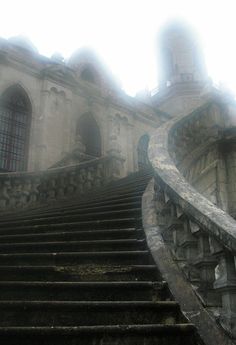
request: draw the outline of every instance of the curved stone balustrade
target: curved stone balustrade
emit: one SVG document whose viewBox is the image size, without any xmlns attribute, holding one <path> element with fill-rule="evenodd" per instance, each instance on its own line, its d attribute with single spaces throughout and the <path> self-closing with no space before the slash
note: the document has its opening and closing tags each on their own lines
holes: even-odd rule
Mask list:
<svg viewBox="0 0 236 345">
<path fill-rule="evenodd" d="M 218 145 L 223 139 L 223 134 L 228 122 L 226 110 L 222 109 L 216 113 L 212 111 L 213 102 L 207 104 L 192 114 L 173 119 L 159 128 L 151 138 L 149 145 L 149 159 L 154 169 L 155 181 L 155 198 L 157 222 L 165 242 L 169 247 L 176 261 L 187 279 L 191 283 L 204 306 L 208 308 L 217 318 L 223 327 L 232 334 L 236 336 L 236 271 L 235 266 L 236 244 L 236 222 L 229 214 L 218 207 L 196 190 L 184 177 L 180 171 L 183 170 L 184 164 L 194 150 L 195 153 L 201 146 Z"/>
<path fill-rule="evenodd" d="M 81 195 L 82 196 L 89 191 L 100 187 L 109 182 L 122 176 L 123 161 L 117 157 L 110 156 L 95 159 L 90 161 L 70 166 L 50 169 L 46 171 L 34 172 L 30 173 L 26 172 L 20 173 L 4 173 L 0 174 L 0 209 L 5 210 L 32 206 L 36 204 L 44 204 L 48 202 L 68 197 Z"/>
</svg>

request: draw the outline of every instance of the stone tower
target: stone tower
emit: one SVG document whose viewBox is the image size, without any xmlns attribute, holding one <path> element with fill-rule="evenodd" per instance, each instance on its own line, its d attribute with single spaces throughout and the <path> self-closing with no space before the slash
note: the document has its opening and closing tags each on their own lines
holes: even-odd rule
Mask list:
<svg viewBox="0 0 236 345">
<path fill-rule="evenodd" d="M 186 25 L 180 22 L 175 22 L 164 27 L 160 35 L 158 45 L 159 83 L 159 88 L 158 93 L 154 95 L 153 100 L 154 104 L 171 115 L 177 115 L 180 113 L 187 113 L 199 105 L 200 100 L 199 98 L 207 80 L 207 72 L 202 51 L 199 46 L 197 38 L 193 31 Z"/>
</svg>

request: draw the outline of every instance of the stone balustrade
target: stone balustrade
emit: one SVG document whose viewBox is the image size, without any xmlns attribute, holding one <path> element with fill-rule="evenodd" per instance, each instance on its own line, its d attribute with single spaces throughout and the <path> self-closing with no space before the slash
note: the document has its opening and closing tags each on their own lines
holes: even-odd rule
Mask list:
<svg viewBox="0 0 236 345">
<path fill-rule="evenodd" d="M 109 156 L 105 157 L 99 158 L 75 165 L 64 167 L 50 169 L 46 171 L 42 171 L 29 173 L 28 172 L 18 173 L 4 173 L 0 174 L 0 209 L 5 211 L 20 208 L 30 207 L 36 205 L 46 204 L 46 203 L 64 198 L 76 196 L 77 197 L 82 197 L 88 192 L 101 187 L 109 182 L 122 176 L 123 160 L 117 157 Z"/>
<path fill-rule="evenodd" d="M 155 201 L 157 224 L 161 232 L 166 245 L 170 250 L 175 261 L 192 287 L 206 309 L 214 315 L 225 330 L 236 336 L 236 268 L 235 264 L 236 250 L 236 221 L 228 214 L 200 193 L 186 180 L 181 172 L 186 157 L 199 147 L 210 142 L 216 145 L 223 140 L 222 131 L 226 126 L 226 121 L 224 122 L 223 112 L 217 114 L 211 111 L 215 104 L 208 104 L 199 110 L 203 112 L 196 117 L 196 113 L 173 119 L 159 128 L 152 137 L 149 144 L 149 159 L 154 169 L 155 183 Z"/>
</svg>

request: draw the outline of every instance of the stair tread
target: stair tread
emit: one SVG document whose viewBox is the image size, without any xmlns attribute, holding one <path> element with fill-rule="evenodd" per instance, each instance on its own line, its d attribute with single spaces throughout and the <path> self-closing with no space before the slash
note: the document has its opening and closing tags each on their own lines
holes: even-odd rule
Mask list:
<svg viewBox="0 0 236 345">
<path fill-rule="evenodd" d="M 67 282 L 56 281 L 58 282 L 50 281 L 43 282 L 41 281 L 13 281 L 15 282 L 9 281 L 0 281 L 0 286 L 6 286 L 10 285 L 15 286 L 13 285 L 20 286 L 73 286 L 71 287 L 76 286 L 75 287 L 79 286 L 84 287 L 82 286 L 97 287 L 101 287 L 106 286 L 110 287 L 115 286 L 129 286 L 133 287 L 142 286 L 146 287 L 147 286 L 154 287 L 152 286 L 158 287 L 162 287 L 166 285 L 165 281 L 132 281 L 112 281 L 106 282 L 108 281 L 102 282 L 93 281 L 85 282 L 71 282 L 65 281 Z"/>
<path fill-rule="evenodd" d="M 31 307 L 29 306 L 36 307 L 46 306 L 55 307 L 85 307 L 87 306 L 97 308 L 102 307 L 106 307 L 125 308 L 129 306 L 138 308 L 143 307 L 154 308 L 154 309 L 170 307 L 173 308 L 179 308 L 179 304 L 175 301 L 141 301 L 137 300 L 127 301 L 117 301 L 119 300 L 113 301 L 68 301 L 70 300 L 64 301 L 58 301 L 52 300 L 54 301 L 46 300 L 41 301 L 35 300 L 30 301 L 28 300 L 7 300 L 1 301 L 0 299 L 0 307 L 9 306 L 18 306 Z"/>
<path fill-rule="evenodd" d="M 40 242 L 33 242 L 21 243 L 23 242 L 1 243 L 0 241 L 0 247 L 15 246 L 39 246 L 63 244 L 64 245 L 81 244 L 95 244 L 112 243 L 116 244 L 123 243 L 137 243 L 137 244 L 141 243 L 145 243 L 146 241 L 142 239 L 116 239 L 112 240 L 91 240 L 85 241 L 87 240 L 81 241 L 60 241 Z"/>
<path fill-rule="evenodd" d="M 10 327 L 9 326 L 3 327 L 0 326 L 0 333 L 8 333 L 12 331 L 20 332 L 24 331 L 28 333 L 39 333 L 43 332 L 52 333 L 60 332 L 71 333 L 71 332 L 76 333 L 99 332 L 103 331 L 108 332 L 116 332 L 121 333 L 125 332 L 142 331 L 146 332 L 159 331 L 164 330 L 168 332 L 171 331 L 177 331 L 179 330 L 187 332 L 192 332 L 195 328 L 194 324 L 188 323 L 178 323 L 174 324 L 140 324 L 104 325 L 82 326 L 55 326 L 45 327 L 41 326 L 41 327 L 19 327 L 14 326 Z"/>
</svg>

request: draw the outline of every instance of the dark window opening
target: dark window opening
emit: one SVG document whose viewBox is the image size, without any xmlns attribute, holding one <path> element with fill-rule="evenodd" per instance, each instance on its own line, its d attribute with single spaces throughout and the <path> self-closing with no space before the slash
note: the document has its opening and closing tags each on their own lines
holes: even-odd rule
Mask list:
<svg viewBox="0 0 236 345">
<path fill-rule="evenodd" d="M 0 171 L 4 172 L 11 171 L 21 171 L 26 170 L 27 166 L 28 151 L 29 133 L 31 114 L 31 105 L 27 95 L 21 87 L 16 86 L 8 89 L 1 98 L 0 105 Z"/>
<path fill-rule="evenodd" d="M 86 68 L 82 71 L 81 76 L 82 79 L 91 83 L 96 83 L 95 77 L 93 71 L 92 72 L 91 68 L 87 68 L 89 67 Z"/>
<path fill-rule="evenodd" d="M 141 170 L 147 168 L 149 164 L 148 153 L 147 154 L 148 149 L 149 139 L 149 136 L 146 134 L 139 139 L 137 151 L 138 155 L 138 166 L 139 170 Z"/>
<path fill-rule="evenodd" d="M 101 137 L 99 128 L 96 121 L 95 120 L 91 114 L 85 114 L 78 120 L 77 133 L 80 135 L 82 143 L 85 145 L 85 153 L 90 156 L 97 157 L 101 156 Z"/>
</svg>

